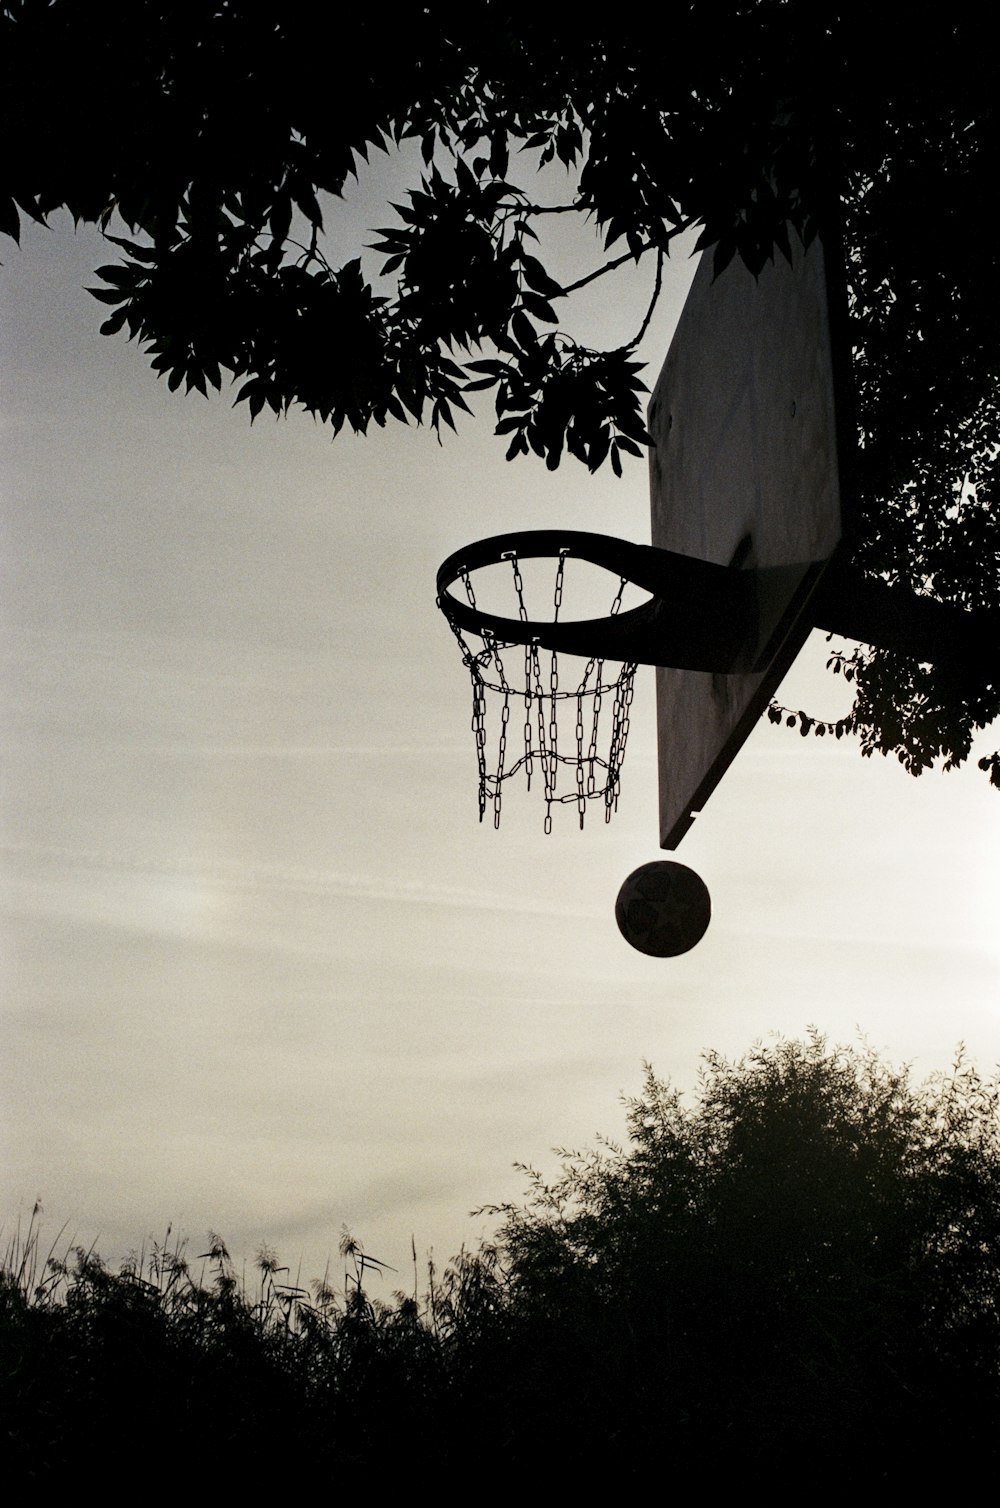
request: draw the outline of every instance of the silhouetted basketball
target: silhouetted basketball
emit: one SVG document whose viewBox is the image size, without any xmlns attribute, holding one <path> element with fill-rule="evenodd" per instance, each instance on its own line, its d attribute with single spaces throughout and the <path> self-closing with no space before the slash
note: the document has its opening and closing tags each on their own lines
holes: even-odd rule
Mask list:
<svg viewBox="0 0 1000 1508">
<path fill-rule="evenodd" d="M 618 927 L 628 943 L 641 952 L 656 957 L 673 957 L 690 950 L 701 940 L 711 920 L 711 902 L 708 890 L 699 875 L 689 868 L 674 861 L 655 861 L 639 867 L 623 883 L 617 899 L 615 911 Z"/>
</svg>

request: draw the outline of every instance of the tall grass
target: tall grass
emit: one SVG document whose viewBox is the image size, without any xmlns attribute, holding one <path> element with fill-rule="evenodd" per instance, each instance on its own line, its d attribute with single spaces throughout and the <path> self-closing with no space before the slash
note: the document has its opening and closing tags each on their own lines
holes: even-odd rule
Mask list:
<svg viewBox="0 0 1000 1508">
<path fill-rule="evenodd" d="M 390 1271 L 346 1231 L 339 1247 L 344 1269 L 337 1285 L 327 1275 L 305 1287 L 293 1282 L 271 1247 L 260 1247 L 251 1274 L 238 1272 L 221 1237 L 211 1232 L 206 1249 L 194 1255 L 170 1231 L 111 1270 L 94 1248 L 44 1241 L 37 1205 L 25 1230 L 18 1228 L 8 1242 L 0 1271 L 0 1391 L 5 1479 L 72 1486 L 91 1475 L 104 1483 L 137 1483 L 157 1460 L 221 1489 L 286 1488 L 300 1479 L 327 1486 L 364 1485 L 389 1433 L 396 1449 L 423 1452 L 434 1431 L 436 1409 L 453 1382 L 448 1365 L 478 1274 L 493 1265 L 488 1255 L 462 1255 L 439 1276 L 429 1264 L 427 1293 L 413 1291 L 382 1300 L 369 1292 L 371 1276 Z"/>
</svg>

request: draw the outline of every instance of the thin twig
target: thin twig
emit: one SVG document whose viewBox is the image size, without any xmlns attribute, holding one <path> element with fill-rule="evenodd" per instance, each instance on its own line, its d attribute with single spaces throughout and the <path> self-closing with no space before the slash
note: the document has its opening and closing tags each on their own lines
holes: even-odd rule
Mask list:
<svg viewBox="0 0 1000 1508">
<path fill-rule="evenodd" d="M 629 261 L 637 261 L 648 251 L 659 244 L 655 241 L 649 240 L 642 245 L 637 255 L 630 251 L 611 261 L 576 282 L 564 288 L 563 293 L 567 295 L 576 291 L 609 272 L 615 270 Z M 672 228 L 668 233 L 669 241 L 691 228 L 696 222 L 693 216 Z"/>
<path fill-rule="evenodd" d="M 630 343 L 631 347 L 637 346 L 644 336 L 651 320 L 654 310 L 659 299 L 662 287 L 662 277 L 664 253 L 661 247 L 658 252 L 655 283 L 652 297 L 642 324 L 634 340 Z"/>
<path fill-rule="evenodd" d="M 576 291 L 630 261 L 636 261 L 649 250 L 653 248 L 654 242 L 648 242 L 639 250 L 638 257 L 630 251 L 602 266 L 574 283 L 567 286 L 562 290 L 564 295 L 568 295 Z"/>
</svg>

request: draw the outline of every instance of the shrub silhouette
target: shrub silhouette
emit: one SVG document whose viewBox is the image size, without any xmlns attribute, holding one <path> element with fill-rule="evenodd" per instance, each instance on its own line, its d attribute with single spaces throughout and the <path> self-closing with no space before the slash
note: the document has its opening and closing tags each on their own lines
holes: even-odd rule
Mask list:
<svg viewBox="0 0 1000 1508">
<path fill-rule="evenodd" d="M 983 1467 L 997 1459 L 1000 1259 L 1000 1143 L 997 1090 L 960 1057 L 953 1071 L 918 1087 L 867 1049 L 832 1048 L 818 1035 L 758 1048 L 736 1063 L 708 1053 L 693 1105 L 648 1070 L 642 1094 L 628 1105 L 629 1144 L 567 1155 L 553 1183 L 530 1171 L 527 1203 L 490 1208 L 499 1223 L 497 1243 L 462 1253 L 439 1275 L 430 1267 L 428 1292 L 377 1300 L 367 1290 L 375 1261 L 346 1236 L 344 1289 L 291 1287 L 272 1252 L 261 1250 L 256 1294 L 239 1284 L 222 1241 L 212 1238 L 200 1278 L 167 1243 L 112 1274 L 92 1252 L 43 1261 L 35 1227 L 10 1249 L 0 1285 L 1 1395 L 9 1460 L 7 1480 L 125 1482 L 159 1458 L 213 1486 L 369 1486 L 390 1457 L 441 1482 L 591 1486 L 605 1472 L 617 1481 L 796 1486 L 815 1478 L 902 1486 L 954 1482 L 957 1465 Z"/>
<path fill-rule="evenodd" d="M 697 1104 L 689 1108 L 648 1070 L 643 1094 L 629 1105 L 630 1145 L 571 1156 L 553 1185 L 536 1178 L 526 1207 L 502 1207 L 500 1241 L 509 1268 L 507 1300 L 524 1429 L 542 1407 L 591 1463 L 598 1448 L 620 1472 L 653 1470 L 668 1452 L 673 1475 L 757 1471 L 795 1481 L 820 1458 L 833 1470 L 891 1481 L 953 1470 L 955 1449 L 992 1456 L 996 1433 L 1000 1251 L 1000 1165 L 996 1090 L 960 1058 L 953 1073 L 918 1089 L 867 1050 L 832 1049 L 817 1036 L 757 1049 L 737 1064 L 707 1054 Z"/>
</svg>

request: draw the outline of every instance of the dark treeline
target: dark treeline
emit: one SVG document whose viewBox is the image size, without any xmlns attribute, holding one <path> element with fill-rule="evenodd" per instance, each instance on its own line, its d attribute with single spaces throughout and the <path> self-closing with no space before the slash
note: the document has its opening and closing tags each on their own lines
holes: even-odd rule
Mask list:
<svg viewBox="0 0 1000 1508">
<path fill-rule="evenodd" d="M 997 1091 L 960 1058 L 954 1072 L 918 1087 L 866 1049 L 833 1049 L 818 1037 L 756 1049 L 736 1064 L 709 1053 L 692 1107 L 649 1071 L 642 1096 L 629 1104 L 629 1145 L 567 1155 L 552 1185 L 530 1172 L 527 1204 L 497 1208 L 498 1240 L 429 1273 L 425 1293 L 373 1297 L 375 1262 L 346 1238 L 344 1284 L 294 1288 L 272 1252 L 261 1251 L 254 1292 L 238 1279 L 223 1243 L 215 1237 L 200 1264 L 161 1246 L 111 1272 L 93 1252 L 46 1259 L 34 1225 L 8 1252 L 0 1285 L 0 1383 L 5 1483 L 148 1488 L 165 1471 L 175 1490 L 317 1487 L 378 1493 L 422 1482 L 503 1491 L 540 1487 L 682 1485 L 952 1485 L 997 1459 L 1000 1352 L 1000 1140 Z"/>
</svg>

